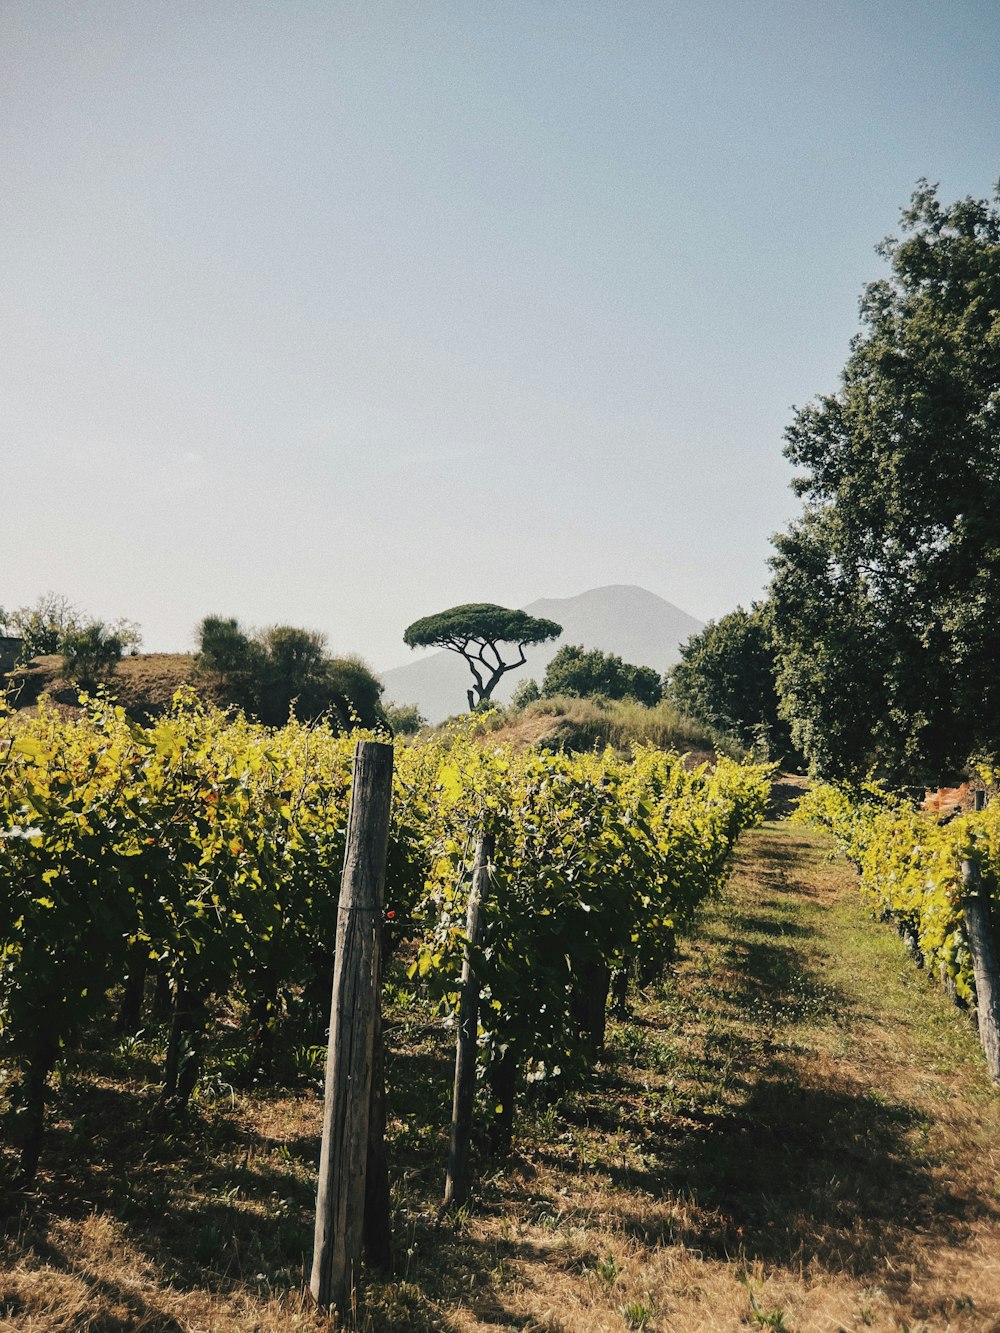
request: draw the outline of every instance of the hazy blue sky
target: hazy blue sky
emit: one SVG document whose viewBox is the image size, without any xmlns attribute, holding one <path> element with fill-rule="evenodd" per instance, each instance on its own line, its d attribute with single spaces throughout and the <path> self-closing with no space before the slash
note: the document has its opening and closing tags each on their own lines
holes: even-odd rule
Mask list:
<svg viewBox="0 0 1000 1333">
<path fill-rule="evenodd" d="M 0 8 L 0 457 L 3 490 L 0 605 L 20 604 L 54 588 L 100 616 L 138 619 L 149 649 L 184 648 L 207 611 L 322 628 L 336 651 L 361 651 L 379 668 L 408 659 L 401 631 L 415 617 L 469 599 L 516 605 L 612 582 L 639 583 L 705 620 L 761 593 L 771 535 L 797 511 L 780 449 L 791 406 L 834 387 L 855 329 L 861 284 L 883 272 L 872 247 L 895 223 L 919 176 L 940 181 L 943 196 L 987 195 L 1000 171 L 1000 4 L 995 0 L 635 0 L 276 1 L 5 0 Z"/>
</svg>

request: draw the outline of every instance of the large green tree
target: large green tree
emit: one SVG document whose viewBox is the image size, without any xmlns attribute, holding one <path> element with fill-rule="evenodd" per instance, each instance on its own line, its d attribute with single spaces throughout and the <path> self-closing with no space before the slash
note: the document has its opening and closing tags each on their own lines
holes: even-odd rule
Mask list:
<svg viewBox="0 0 1000 1333">
<path fill-rule="evenodd" d="M 774 652 L 766 608 L 756 604 L 748 611 L 740 607 L 708 625 L 680 647 L 681 659 L 667 675 L 667 696 L 681 711 L 748 747 L 756 747 L 776 758 L 786 756 L 791 747 L 788 725 L 779 715 L 774 673 Z"/>
<path fill-rule="evenodd" d="M 458 653 L 467 661 L 475 683 L 466 693 L 470 710 L 489 698 L 504 674 L 526 663 L 524 647 L 558 638 L 563 628 L 555 622 L 494 604 L 463 604 L 421 619 L 411 624 L 404 633 L 404 641 L 409 647 L 434 646 Z M 504 660 L 507 646 L 517 647 L 518 657 L 512 661 Z"/>
<path fill-rule="evenodd" d="M 806 501 L 803 516 L 777 541 L 771 599 L 782 710 L 815 771 L 854 778 L 873 768 L 902 782 L 946 776 L 975 753 L 1000 751 L 1000 422 L 1000 188 L 994 201 L 969 199 L 943 206 L 934 187 L 922 181 L 902 219 L 902 236 L 886 240 L 879 249 L 890 265 L 890 276 L 867 286 L 861 304 L 863 331 L 855 338 L 839 390 L 800 409 L 786 434 L 786 456 L 803 471 L 794 485 Z"/>
</svg>

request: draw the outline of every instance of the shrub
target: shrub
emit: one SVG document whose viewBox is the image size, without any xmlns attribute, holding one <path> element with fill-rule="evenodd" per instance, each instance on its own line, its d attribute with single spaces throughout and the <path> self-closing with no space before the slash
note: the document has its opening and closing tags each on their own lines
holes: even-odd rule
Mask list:
<svg viewBox="0 0 1000 1333">
<path fill-rule="evenodd" d="M 401 705 L 395 704 L 387 704 L 383 709 L 386 722 L 394 735 L 414 735 L 426 724 L 427 720 L 420 712 L 416 704 Z"/>
<path fill-rule="evenodd" d="M 359 656 L 325 659 L 322 681 L 324 696 L 321 712 L 332 710 L 335 720 L 345 727 L 356 725 L 373 728 L 384 725 L 385 715 L 381 703 L 383 686 L 378 678 Z"/>
<path fill-rule="evenodd" d="M 66 637 L 84 626 L 84 620 L 80 612 L 64 595 L 48 592 L 41 596 L 33 606 L 24 606 L 7 611 L 0 608 L 0 633 L 20 638 L 22 642 L 20 660 L 25 663 L 36 657 L 56 654 L 62 651 Z"/>
<path fill-rule="evenodd" d="M 521 709 L 541 698 L 541 693 L 537 681 L 533 678 L 527 678 L 519 683 L 511 696 L 511 708 Z"/>
<path fill-rule="evenodd" d="M 582 645 L 564 645 L 557 652 L 547 667 L 541 690 L 542 696 L 570 695 L 580 697 L 602 696 L 608 699 L 632 698 L 648 706 L 656 705 L 662 696 L 662 684 L 657 672 L 650 668 L 624 662 L 621 657 L 597 649 L 585 650 Z"/>
<path fill-rule="evenodd" d="M 123 639 L 102 622 L 94 621 L 70 631 L 62 639 L 63 673 L 83 688 L 92 689 L 112 674 L 121 658 L 124 648 Z"/>
<path fill-rule="evenodd" d="M 527 706 L 522 712 L 522 717 L 552 716 L 553 725 L 547 736 L 539 742 L 544 748 L 577 751 L 610 746 L 619 750 L 627 750 L 634 744 L 649 743 L 666 750 L 714 750 L 733 755 L 738 753 L 738 747 L 720 738 L 703 724 L 682 714 L 670 704 L 663 702 L 650 709 L 634 700 L 605 700 L 567 696 L 542 699 Z"/>
<path fill-rule="evenodd" d="M 206 616 L 196 631 L 200 648 L 195 660 L 199 668 L 217 677 L 227 701 L 250 712 L 256 712 L 259 699 L 259 685 L 264 664 L 264 650 L 239 624 L 234 617 Z"/>
<path fill-rule="evenodd" d="M 327 716 L 340 727 L 383 725 L 382 684 L 364 662 L 355 657 L 332 658 L 327 656 L 325 634 L 283 624 L 252 633 L 242 628 L 236 618 L 208 616 L 199 625 L 198 667 L 216 677 L 227 701 L 269 725 L 282 726 L 293 713 L 304 722 Z"/>
</svg>

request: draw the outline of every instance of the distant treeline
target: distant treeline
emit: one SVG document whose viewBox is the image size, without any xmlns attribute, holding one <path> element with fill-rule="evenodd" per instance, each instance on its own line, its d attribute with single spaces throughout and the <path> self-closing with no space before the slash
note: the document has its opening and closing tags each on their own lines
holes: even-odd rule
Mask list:
<svg viewBox="0 0 1000 1333">
<path fill-rule="evenodd" d="M 196 629 L 195 679 L 205 685 L 212 700 L 242 709 L 247 715 L 271 726 L 283 725 L 293 715 L 306 722 L 323 718 L 342 728 L 387 726 L 414 730 L 421 720 L 412 710 L 383 707 L 381 681 L 358 656 L 329 656 L 323 633 L 284 624 L 251 631 L 231 617 L 205 616 Z M 136 655 L 142 641 L 138 625 L 123 619 L 110 624 L 84 614 L 64 596 L 47 592 L 33 605 L 0 612 L 0 634 L 20 643 L 17 659 L 23 665 L 39 657 L 61 656 L 63 678 L 85 690 L 111 686 L 117 667 L 126 651 Z"/>
</svg>

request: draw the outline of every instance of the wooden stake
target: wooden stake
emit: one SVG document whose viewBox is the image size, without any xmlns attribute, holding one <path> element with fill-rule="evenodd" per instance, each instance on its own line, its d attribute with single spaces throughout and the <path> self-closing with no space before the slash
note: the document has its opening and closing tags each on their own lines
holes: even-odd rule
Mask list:
<svg viewBox="0 0 1000 1333">
<path fill-rule="evenodd" d="M 453 1099 L 453 1112 L 448 1166 L 444 1198 L 444 1208 L 460 1207 L 467 1198 L 469 1183 L 469 1163 L 478 1048 L 479 982 L 474 970 L 473 953 L 478 946 L 481 930 L 481 903 L 488 888 L 495 843 L 493 835 L 481 834 L 477 843 L 467 914 L 466 933 L 467 943 L 463 962 Z"/>
<path fill-rule="evenodd" d="M 976 987 L 979 1036 L 991 1078 L 1000 1082 L 1000 966 L 989 895 L 984 888 L 978 861 L 971 857 L 962 861 L 964 893 L 962 904 L 966 933 L 972 958 Z"/>
<path fill-rule="evenodd" d="M 379 975 L 379 955 L 392 781 L 393 746 L 364 740 L 355 750 L 352 790 L 337 927 L 313 1261 L 310 1290 L 320 1308 L 334 1307 L 344 1321 L 356 1317 L 363 1230 L 366 1168 Z"/>
</svg>

